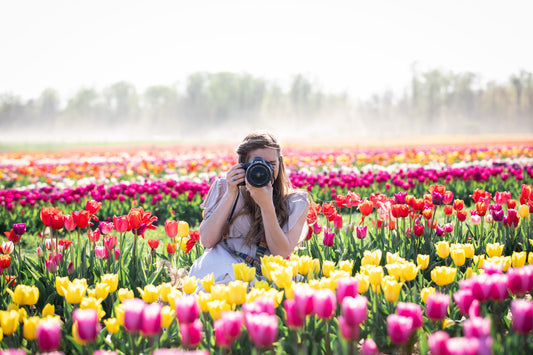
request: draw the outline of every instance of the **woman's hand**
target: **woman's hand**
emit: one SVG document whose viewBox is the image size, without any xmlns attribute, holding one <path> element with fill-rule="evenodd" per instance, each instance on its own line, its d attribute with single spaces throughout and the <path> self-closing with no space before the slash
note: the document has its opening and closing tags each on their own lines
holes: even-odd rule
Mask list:
<svg viewBox="0 0 533 355">
<path fill-rule="evenodd" d="M 236 196 L 238 189 L 238 184 L 245 182 L 245 172 L 243 168 L 242 169 L 242 164 L 239 163 L 232 166 L 226 174 L 226 178 L 228 187 L 228 191 L 231 196 Z"/>
<path fill-rule="evenodd" d="M 258 206 L 262 209 L 269 206 L 273 206 L 273 189 L 271 181 L 266 185 L 262 187 L 255 187 L 250 184 L 246 181 L 246 187 L 250 194 L 250 195 Z"/>
</svg>

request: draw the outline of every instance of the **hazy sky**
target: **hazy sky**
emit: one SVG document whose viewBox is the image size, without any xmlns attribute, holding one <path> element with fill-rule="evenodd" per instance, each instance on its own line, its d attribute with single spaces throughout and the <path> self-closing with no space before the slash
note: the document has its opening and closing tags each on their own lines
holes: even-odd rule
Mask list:
<svg viewBox="0 0 533 355">
<path fill-rule="evenodd" d="M 444 1 L 373 0 L 355 1 L 270 0 L 266 1 L 206 0 L 176 1 L 93 0 L 89 1 L 61 0 L 5 0 L 0 2 L 0 93 L 10 92 L 26 98 L 36 97 L 47 87 L 57 88 L 64 100 L 83 86 L 99 89 L 121 80 L 130 81 L 140 90 L 155 84 L 183 84 L 189 74 L 199 71 L 216 71 L 246 72 L 285 84 L 297 73 L 303 73 L 317 82 L 327 91 L 348 91 L 352 96 L 363 97 L 388 89 L 399 91 L 409 83 L 412 65 L 415 61 L 419 71 L 435 68 L 481 74 L 485 80 L 505 81 L 510 74 L 522 69 L 533 71 L 533 55 L 531 18 L 533 1 L 448 0 Z"/>
</svg>

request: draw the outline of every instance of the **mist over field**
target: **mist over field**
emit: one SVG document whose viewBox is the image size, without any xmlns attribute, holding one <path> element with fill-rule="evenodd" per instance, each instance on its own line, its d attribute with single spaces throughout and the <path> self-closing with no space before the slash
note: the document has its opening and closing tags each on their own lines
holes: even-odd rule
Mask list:
<svg viewBox="0 0 533 355">
<path fill-rule="evenodd" d="M 414 75 L 410 84 L 400 93 L 389 91 L 375 94 L 366 99 L 353 98 L 344 93 L 331 93 L 323 91 L 319 84 L 302 75 L 294 76 L 289 88 L 283 88 L 275 82 L 248 74 L 226 73 L 195 73 L 187 79 L 185 87 L 154 85 L 141 92 L 131 83 L 123 81 L 111 85 L 100 91 L 92 88 L 82 88 L 71 97 L 63 98 L 52 88 L 44 90 L 38 98 L 24 100 L 12 93 L 0 94 L 0 144 L 13 144 L 56 143 L 60 144 L 93 143 L 107 144 L 140 142 L 191 143 L 235 143 L 252 130 L 270 130 L 285 142 L 309 144 L 351 144 L 385 143 L 389 141 L 430 140 L 437 136 L 518 135 L 527 140 L 533 134 L 533 75 L 524 71 L 511 75 L 508 82 L 479 84 L 480 78 L 472 73 L 456 73 L 433 70 Z"/>
</svg>

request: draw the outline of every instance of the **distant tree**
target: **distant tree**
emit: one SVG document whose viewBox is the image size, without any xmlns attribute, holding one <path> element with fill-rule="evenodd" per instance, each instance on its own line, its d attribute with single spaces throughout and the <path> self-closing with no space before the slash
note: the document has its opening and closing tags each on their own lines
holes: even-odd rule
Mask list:
<svg viewBox="0 0 533 355">
<path fill-rule="evenodd" d="M 111 122 L 122 121 L 137 121 L 139 117 L 139 98 L 135 86 L 125 81 L 121 81 L 114 84 L 105 89 L 104 88 L 103 96 L 106 103 L 107 114 L 110 115 Z"/>
</svg>

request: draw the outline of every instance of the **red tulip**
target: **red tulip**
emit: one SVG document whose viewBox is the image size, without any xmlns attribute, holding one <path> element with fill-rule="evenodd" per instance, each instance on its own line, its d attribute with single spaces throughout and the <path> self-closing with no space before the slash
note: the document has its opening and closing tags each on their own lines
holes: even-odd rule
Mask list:
<svg viewBox="0 0 533 355">
<path fill-rule="evenodd" d="M 360 211 L 363 216 L 369 216 L 372 211 L 374 206 L 372 202 L 367 200 L 361 202 L 358 207 Z"/>
<path fill-rule="evenodd" d="M 63 228 L 64 226 L 65 217 L 60 210 L 58 213 L 52 214 L 51 214 L 49 218 L 50 223 L 50 227 L 55 230 L 58 230 Z"/>
<path fill-rule="evenodd" d="M 94 200 L 88 200 L 86 203 L 85 209 L 92 215 L 96 214 L 101 207 L 102 203 Z"/>
<path fill-rule="evenodd" d="M 59 211 L 57 208 L 53 207 L 44 207 L 41 209 L 40 216 L 42 221 L 45 226 L 50 226 L 50 216 L 59 212 Z"/>
<path fill-rule="evenodd" d="M 10 241 L 15 244 L 19 242 L 21 238 L 22 237 L 14 233 L 13 229 L 11 229 L 10 232 L 4 232 L 4 233 L 8 239 Z"/>
<path fill-rule="evenodd" d="M 170 238 L 174 238 L 177 236 L 178 230 L 178 226 L 179 222 L 178 221 L 168 220 L 168 218 L 165 222 L 165 231 L 168 237 Z"/>
<path fill-rule="evenodd" d="M 121 216 L 119 217 L 113 216 L 113 225 L 115 229 L 118 233 L 124 233 L 131 230 L 128 219 L 128 218 L 127 214 L 126 216 Z"/>
<path fill-rule="evenodd" d="M 83 211 L 73 211 L 71 214 L 74 221 L 77 227 L 81 229 L 86 228 L 88 225 L 90 217 L 90 213 L 85 210 L 81 210 Z"/>
<path fill-rule="evenodd" d="M 71 231 L 75 229 L 76 228 L 76 224 L 72 216 L 73 215 L 65 215 L 64 218 L 64 226 L 67 231 Z"/>
<path fill-rule="evenodd" d="M 159 239 L 148 239 L 148 241 L 147 242 L 151 249 L 157 249 L 159 245 L 160 242 Z"/>
</svg>

